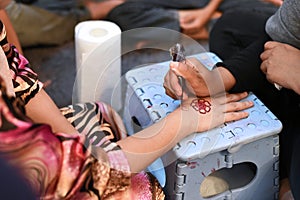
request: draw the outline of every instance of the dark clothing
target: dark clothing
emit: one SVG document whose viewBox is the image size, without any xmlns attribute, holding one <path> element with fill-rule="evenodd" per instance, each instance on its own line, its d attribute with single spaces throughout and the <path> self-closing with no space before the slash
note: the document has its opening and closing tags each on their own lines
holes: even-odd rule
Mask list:
<svg viewBox="0 0 300 200">
<path fill-rule="evenodd" d="M 76 0 L 50 0 L 52 1 L 46 0 L 15 0 L 16 2 L 21 3 L 29 4 L 40 8 L 45 9 L 52 12 L 58 12 L 62 11 L 64 12 L 69 11 L 75 9 L 79 9 L 77 8 L 81 7 L 80 1 Z"/>
<path fill-rule="evenodd" d="M 15 167 L 13 167 L 7 163 L 6 159 L 3 159 L 1 156 L 0 163 L 0 178 L 1 176 L 0 183 L 0 195 L 1 199 L 10 200 L 22 200 L 20 199 L 28 200 L 32 200 L 36 199 L 36 198 L 33 192 L 21 174 Z"/>
<path fill-rule="evenodd" d="M 210 37 L 209 50 L 217 54 L 223 61 L 227 68 L 233 75 L 236 79 L 237 83 L 231 91 L 240 92 L 245 90 L 254 92 L 258 96 L 260 97 L 263 102 L 274 102 L 267 105 L 272 111 L 278 107 L 277 103 L 272 101 L 275 98 L 279 98 L 279 93 L 273 84 L 269 83 L 260 69 L 260 55 L 263 51 L 265 41 L 271 40 L 264 30 L 266 21 L 274 12 L 265 12 L 260 10 L 248 9 L 240 9 L 235 11 L 225 13 L 216 23 L 214 28 L 212 29 Z M 265 95 L 265 91 L 268 91 L 268 95 Z"/>
<path fill-rule="evenodd" d="M 291 169 L 290 176 L 291 178 L 289 179 L 290 181 L 291 188 L 293 192 L 293 197 L 294 195 L 295 199 L 299 199 L 300 195 L 299 187 L 298 189 L 297 186 L 299 186 L 300 182 L 299 174 L 300 164 L 300 159 L 292 159 L 291 162 Z M 294 138 L 293 143 L 291 146 L 298 146 L 298 149 L 295 149 L 292 153 L 292 158 L 299 158 L 299 154 L 298 156 L 299 150 L 300 138 L 300 134 L 298 134 L 297 134 Z M 300 132 L 299 128 L 298 130 L 298 133 Z M 300 122 L 295 122 L 298 123 Z"/>
<path fill-rule="evenodd" d="M 171 29 L 176 31 L 180 31 L 179 19 L 178 12 L 179 9 L 192 9 L 203 8 L 208 4 L 209 0 L 188 0 L 184 1 L 170 0 L 163 1 L 159 0 L 155 0 L 151 1 L 147 0 L 127 0 L 127 1 L 114 8 L 108 15 L 107 19 L 114 22 L 119 25 L 122 30 L 129 30 L 134 28 L 147 27 L 159 27 Z M 218 11 L 224 12 L 238 8 L 267 8 L 275 10 L 277 9 L 277 7 L 259 0 L 224 0 L 219 7 Z"/>
<path fill-rule="evenodd" d="M 210 36 L 210 50 L 218 55 L 224 61 L 218 66 L 224 66 L 232 73 L 236 80 L 236 84 L 230 92 L 250 91 L 254 92 L 262 101 L 283 123 L 283 128 L 280 134 L 280 179 L 289 177 L 293 194 L 296 199 L 300 199 L 298 188 L 300 184 L 300 162 L 299 158 L 300 146 L 299 144 L 300 130 L 299 116 L 300 112 L 300 96 L 291 90 L 283 89 L 279 91 L 269 82 L 268 82 L 260 68 L 261 61 L 260 56 L 264 49 L 265 42 L 272 40 L 265 31 L 265 24 L 269 16 L 265 13 L 260 13 L 251 11 L 245 12 L 228 12 L 221 17 L 215 25 Z"/>
</svg>

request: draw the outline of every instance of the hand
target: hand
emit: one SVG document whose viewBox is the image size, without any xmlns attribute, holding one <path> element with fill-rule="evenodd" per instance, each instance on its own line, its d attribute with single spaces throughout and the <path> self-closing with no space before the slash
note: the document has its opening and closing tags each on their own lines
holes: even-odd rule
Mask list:
<svg viewBox="0 0 300 200">
<path fill-rule="evenodd" d="M 187 99 L 188 96 L 194 96 L 203 97 L 213 95 L 225 91 L 225 86 L 224 86 L 222 74 L 220 74 L 220 68 L 210 71 L 204 66 L 195 58 L 188 58 L 185 63 L 179 62 L 170 62 L 170 69 L 166 75 L 164 79 L 164 87 L 167 95 L 168 95 L 174 99 L 179 99 L 183 94 L 183 99 Z M 183 92 L 181 86 L 179 83 L 177 76 L 182 76 L 185 80 L 184 90 Z"/>
<path fill-rule="evenodd" d="M 206 26 L 210 18 L 206 17 L 210 14 L 204 9 L 195 9 L 191 10 L 185 10 L 179 11 L 180 26 L 182 30 L 182 34 L 183 33 L 194 38 L 195 38 L 195 35 L 199 35 L 198 36 L 202 35 L 202 37 L 208 38 L 208 33 L 207 28 Z"/>
<path fill-rule="evenodd" d="M 216 127 L 224 123 L 241 119 L 247 117 L 248 113 L 242 110 L 246 109 L 253 106 L 253 102 L 249 101 L 239 101 L 244 98 L 248 95 L 245 91 L 244 93 L 232 94 L 224 94 L 212 97 L 198 98 L 190 98 L 183 102 L 184 109 L 178 109 L 183 112 L 182 117 L 182 121 L 183 127 L 189 127 L 187 132 L 202 132 Z M 189 128 L 193 128 L 191 131 Z"/>
<path fill-rule="evenodd" d="M 207 24 L 211 19 L 215 18 L 219 18 L 221 15 L 221 13 L 217 11 L 218 8 L 220 4 L 223 0 L 211 0 L 205 7 L 197 9 L 185 10 L 180 10 L 179 13 L 180 28 L 181 27 L 183 33 L 195 39 L 208 39 L 209 34 L 207 28 Z"/>
<path fill-rule="evenodd" d="M 99 20 L 100 19 L 105 19 L 110 11 L 116 7 L 124 2 L 126 0 L 109 0 L 99 1 L 89 0 L 85 0 L 84 3 L 85 6 L 90 13 L 91 15 L 91 19 Z"/>
<path fill-rule="evenodd" d="M 300 65 L 299 67 L 300 59 L 300 50 L 287 44 L 276 42 L 267 42 L 265 45 L 265 50 L 260 56 L 262 60 L 261 69 L 266 75 L 266 78 L 272 83 L 276 83 L 286 88 L 291 89 L 300 94 L 300 82 L 299 78 L 300 72 Z"/>
<path fill-rule="evenodd" d="M 191 98 L 183 102 L 183 106 L 188 108 L 186 109 L 178 108 L 161 120 L 154 124 L 131 136 L 117 142 L 121 147 L 127 158 L 130 165 L 130 168 L 134 173 L 144 169 L 156 159 L 164 154 L 172 148 L 185 137 L 193 133 L 207 131 L 207 130 L 218 126 L 226 122 L 237 120 L 247 117 L 248 113 L 242 110 L 253 106 L 253 102 L 246 101 L 244 102 L 237 102 L 246 97 L 248 93 L 241 93 L 239 94 L 230 94 L 213 97 L 201 98 L 199 105 L 206 106 L 204 110 L 198 109 L 194 102 L 199 100 L 196 98 Z"/>
</svg>

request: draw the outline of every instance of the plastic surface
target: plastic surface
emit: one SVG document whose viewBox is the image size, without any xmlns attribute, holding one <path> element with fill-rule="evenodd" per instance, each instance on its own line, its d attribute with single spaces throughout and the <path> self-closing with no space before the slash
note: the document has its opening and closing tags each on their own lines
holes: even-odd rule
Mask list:
<svg viewBox="0 0 300 200">
<path fill-rule="evenodd" d="M 246 100 L 252 100 L 255 105 L 247 110 L 250 114 L 248 118 L 222 125 L 216 128 L 203 133 L 195 133 L 185 138 L 181 141 L 171 150 L 160 159 L 154 162 L 148 169 L 154 174 L 165 189 L 166 194 L 169 199 L 203 199 L 199 193 L 199 187 L 204 178 L 214 171 L 224 168 L 231 168 L 238 164 L 246 162 L 253 163 L 257 168 L 256 177 L 248 184 L 240 188 L 235 188 L 208 199 L 276 199 L 278 175 L 279 140 L 278 135 L 282 128 L 282 124 L 273 114 L 254 94 L 250 93 Z M 126 73 L 126 80 L 128 84 L 126 98 L 124 113 L 124 122 L 129 134 L 134 134 L 136 125 L 142 129 L 160 120 L 170 113 L 180 105 L 180 101 L 173 99 L 166 95 L 163 86 L 164 77 L 168 70 L 170 61 L 153 64 L 134 69 Z M 208 52 L 191 56 L 198 58 L 210 71 L 214 68 L 216 63 L 221 61 L 215 54 Z M 258 193 L 261 197 L 255 197 Z"/>
</svg>

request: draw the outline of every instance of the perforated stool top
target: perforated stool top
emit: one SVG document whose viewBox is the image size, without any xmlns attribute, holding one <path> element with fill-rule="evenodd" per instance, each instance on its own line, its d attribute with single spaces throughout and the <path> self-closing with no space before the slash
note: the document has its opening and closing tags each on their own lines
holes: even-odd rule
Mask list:
<svg viewBox="0 0 300 200">
<path fill-rule="evenodd" d="M 248 97 L 244 100 L 250 100 L 254 102 L 254 106 L 248 109 L 249 117 L 238 121 L 227 123 L 208 131 L 201 133 L 195 133 L 185 138 L 176 145 L 172 150 L 177 157 L 183 160 L 189 160 L 197 158 L 202 158 L 209 154 L 227 149 L 230 153 L 236 151 L 245 144 L 273 135 L 278 134 L 282 128 L 282 124 L 277 118 L 253 93 L 249 93 Z M 142 104 L 144 107 L 137 109 L 141 112 L 145 112 L 144 114 L 149 116 L 150 121 L 141 125 L 143 128 L 162 119 L 163 118 L 178 107 L 180 103 L 180 100 L 175 100 L 165 94 L 165 90 L 163 87 L 164 76 L 169 71 L 169 61 L 160 63 L 153 64 L 134 69 L 126 73 L 126 79 L 130 88 Z M 201 62 L 210 70 L 213 68 L 216 63 L 222 61 L 214 54 L 209 52 L 194 55 L 191 57 L 196 57 Z"/>
</svg>

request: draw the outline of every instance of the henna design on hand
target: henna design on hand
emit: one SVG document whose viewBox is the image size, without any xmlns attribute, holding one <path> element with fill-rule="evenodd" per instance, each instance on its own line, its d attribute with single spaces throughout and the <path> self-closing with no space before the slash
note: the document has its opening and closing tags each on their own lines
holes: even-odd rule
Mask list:
<svg viewBox="0 0 300 200">
<path fill-rule="evenodd" d="M 211 103 L 208 101 L 204 99 L 195 99 L 191 102 L 190 106 L 191 104 L 192 108 L 193 108 L 201 114 L 205 114 L 211 111 Z"/>
</svg>

